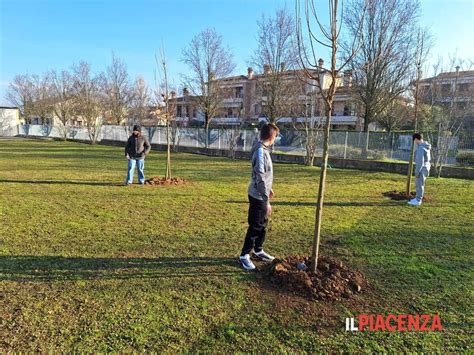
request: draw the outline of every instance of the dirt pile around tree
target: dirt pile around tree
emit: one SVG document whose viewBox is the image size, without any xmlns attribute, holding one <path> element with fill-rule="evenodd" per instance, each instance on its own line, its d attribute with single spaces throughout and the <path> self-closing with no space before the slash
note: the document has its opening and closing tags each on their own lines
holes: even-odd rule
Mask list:
<svg viewBox="0 0 474 355">
<path fill-rule="evenodd" d="M 187 183 L 187 181 L 178 177 L 170 178 L 172 179 L 167 179 L 163 177 L 156 176 L 149 179 L 145 180 L 145 185 L 159 186 L 164 185 L 183 185 Z"/>
<path fill-rule="evenodd" d="M 310 264 L 309 257 L 294 255 L 282 260 L 275 259 L 273 263 L 269 266 L 269 273 L 271 282 L 278 285 L 288 291 L 315 299 L 334 301 L 352 297 L 363 292 L 369 284 L 363 274 L 358 271 L 351 270 L 341 262 L 331 257 L 320 257 L 318 263 L 318 268 L 316 274 L 311 273 L 309 266 Z"/>
<path fill-rule="evenodd" d="M 382 193 L 383 196 L 397 201 L 408 200 L 412 199 L 416 197 L 416 193 L 415 192 L 411 192 L 409 197 L 408 198 L 405 192 L 404 192 L 393 190 L 394 191 L 390 191 Z M 427 195 L 426 195 L 424 196 L 423 197 L 423 202 L 431 201 L 431 197 Z"/>
</svg>

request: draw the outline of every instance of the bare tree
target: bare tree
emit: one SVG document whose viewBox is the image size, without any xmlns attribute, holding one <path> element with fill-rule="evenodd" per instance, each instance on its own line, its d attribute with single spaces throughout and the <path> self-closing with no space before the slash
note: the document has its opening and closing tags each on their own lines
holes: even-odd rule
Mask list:
<svg viewBox="0 0 474 355">
<path fill-rule="evenodd" d="M 353 76 L 353 86 L 352 90 L 354 98 L 364 119 L 364 132 L 368 132 L 370 123 L 378 121 L 386 108 L 398 97 L 406 91 L 412 78 L 413 66 L 416 44 L 416 24 L 419 13 L 419 0 L 351 0 L 348 7 L 344 21 L 352 38 L 361 37 L 361 49 L 352 59 L 350 63 Z M 363 155 L 367 152 L 368 136 Z M 351 49 L 345 52 L 346 57 L 351 54 Z"/>
<path fill-rule="evenodd" d="M 137 77 L 133 85 L 129 113 L 126 125 L 129 131 L 132 129 L 133 125 L 137 124 L 142 125 L 144 121 L 148 118 L 150 113 L 151 95 L 150 89 L 143 77 Z"/>
<path fill-rule="evenodd" d="M 230 75 L 234 70 L 235 66 L 230 49 L 224 47 L 222 41 L 222 36 L 217 33 L 214 29 L 209 28 L 204 30 L 194 37 L 188 47 L 184 48 L 182 61 L 187 65 L 193 74 L 184 78 L 187 86 L 198 99 L 200 108 L 204 114 L 205 119 L 206 137 L 206 147 L 209 147 L 209 125 L 219 112 L 225 95 L 226 89 L 221 86 L 218 80 Z"/>
<path fill-rule="evenodd" d="M 69 132 L 70 125 L 70 121 L 74 116 L 74 82 L 72 74 L 68 71 L 64 70 L 59 73 L 55 70 L 52 70 L 50 74 L 51 85 L 52 108 L 55 115 L 61 124 L 60 129 L 63 139 L 66 140 Z"/>
<path fill-rule="evenodd" d="M 309 166 L 313 166 L 317 150 L 317 146 L 322 136 L 322 126 L 321 113 L 325 104 L 318 90 L 317 83 L 313 82 L 308 85 L 308 79 L 304 70 L 295 70 L 293 74 L 294 79 L 287 88 L 286 104 L 287 108 L 287 115 L 292 118 L 292 128 L 298 132 L 305 150 L 305 165 Z"/>
<path fill-rule="evenodd" d="M 106 72 L 100 76 L 100 83 L 102 92 L 104 96 L 104 107 L 108 115 L 115 124 L 120 125 L 124 125 L 128 114 L 128 109 L 132 99 L 132 91 L 130 85 L 129 78 L 126 66 L 124 62 L 113 54 L 112 57 L 112 63 L 107 67 Z"/>
<path fill-rule="evenodd" d="M 312 93 L 307 99 L 304 109 L 299 116 L 303 120 L 302 124 L 305 140 L 304 142 L 305 146 L 305 165 L 313 167 L 318 143 L 321 137 L 323 127 L 321 123 L 320 117 L 317 117 L 316 113 L 321 112 L 321 106 L 324 106 L 318 94 Z M 299 124 L 294 126 L 299 130 Z"/>
<path fill-rule="evenodd" d="M 22 117 L 27 125 L 30 123 L 32 118 L 39 118 L 41 122 L 46 128 L 45 132 L 49 134 L 53 119 L 53 111 L 51 93 L 51 82 L 49 74 L 38 75 L 17 75 L 11 83 L 7 92 L 7 99 L 13 104 L 19 108 Z M 28 127 L 26 133 L 28 136 Z"/>
<path fill-rule="evenodd" d="M 431 133 L 429 136 L 435 147 L 432 151 L 433 155 L 432 160 L 435 173 L 437 177 L 441 176 L 442 168 L 446 164 L 449 152 L 456 144 L 464 119 L 472 110 L 472 95 L 460 88 L 462 79 L 460 77 L 463 70 L 470 70 L 472 64 L 459 59 L 454 56 L 450 58 L 450 63 L 448 69 L 443 70 L 441 61 L 435 64 L 433 77 L 427 80 L 429 84 L 422 89 L 420 95 L 425 104 L 424 109 L 424 123 L 426 127 L 429 120 Z M 432 132 L 437 131 L 437 138 Z"/>
<path fill-rule="evenodd" d="M 34 96 L 34 89 L 32 80 L 30 75 L 26 74 L 21 75 L 16 75 L 13 79 L 9 84 L 6 95 L 7 100 L 14 106 L 18 107 L 21 116 L 25 121 L 25 123 L 29 123 L 30 116 L 32 111 L 32 107 Z"/>
<path fill-rule="evenodd" d="M 172 178 L 171 167 L 171 154 L 172 132 L 172 122 L 175 117 L 176 103 L 176 99 L 174 96 L 175 91 L 170 89 L 168 74 L 168 69 L 166 56 L 163 45 L 160 50 L 160 58 L 155 54 L 155 58 L 158 69 L 159 77 L 156 90 L 157 97 L 156 98 L 157 104 L 160 108 L 159 112 L 159 116 L 166 124 L 167 154 L 165 179 L 168 180 Z"/>
<path fill-rule="evenodd" d="M 414 102 L 414 120 L 413 131 L 415 134 L 418 130 L 418 119 L 420 96 L 420 81 L 422 77 L 422 65 L 426 59 L 429 48 L 429 42 L 430 40 L 426 31 L 419 30 L 417 36 L 414 61 L 415 59 L 415 71 L 414 90 L 413 94 Z M 407 176 L 406 191 L 405 191 L 407 198 L 410 197 L 410 193 L 413 170 L 414 153 L 415 149 L 414 141 L 411 139 L 411 146 L 410 159 L 409 163 Z"/>
<path fill-rule="evenodd" d="M 264 14 L 259 22 L 258 20 L 257 47 L 252 58 L 252 64 L 255 65 L 264 76 L 257 83 L 262 99 L 261 105 L 262 111 L 270 122 L 275 123 L 278 118 L 288 116 L 289 109 L 288 104 L 289 89 L 292 89 L 294 78 L 288 78 L 287 71 L 295 68 L 298 62 L 298 48 L 295 34 L 296 27 L 294 18 L 285 7 L 277 10 L 274 17 L 266 18 Z"/>
<path fill-rule="evenodd" d="M 98 138 L 104 121 L 103 117 L 106 110 L 101 99 L 101 94 L 99 82 L 99 76 L 93 76 L 90 65 L 85 62 L 81 62 L 78 64 L 73 66 L 74 90 L 74 110 L 76 115 L 82 118 L 86 126 L 91 144 L 95 144 Z"/>
<path fill-rule="evenodd" d="M 30 75 L 26 74 L 16 75 L 13 79 L 9 84 L 6 94 L 6 98 L 12 106 L 18 107 L 20 113 L 20 117 L 24 120 L 25 124 L 25 134 L 28 135 L 28 126 L 31 121 L 31 117 L 33 113 L 34 93 L 34 87 L 33 82 Z"/>
<path fill-rule="evenodd" d="M 326 119 L 324 129 L 324 137 L 321 172 L 320 176 L 316 210 L 316 218 L 311 260 L 311 270 L 315 273 L 317 269 L 321 231 L 323 206 L 326 183 L 328 161 L 329 136 L 333 109 L 334 97 L 336 93 L 339 74 L 347 64 L 356 54 L 359 48 L 359 36 L 354 36 L 349 54 L 343 62 L 338 65 L 337 61 L 340 42 L 340 36 L 342 27 L 343 5 L 339 6 L 339 0 L 328 0 L 329 16 L 329 26 L 324 26 L 320 19 L 321 9 L 316 7 L 316 0 L 304 0 L 304 11 L 302 17 L 300 0 L 296 0 L 298 45 L 300 62 L 308 83 L 316 86 L 325 105 Z M 317 57 L 317 47 L 325 48 L 330 51 L 330 67 L 326 69 L 322 67 L 323 62 Z M 326 77 L 330 77 L 328 84 L 324 82 Z M 363 16 L 360 21 L 364 20 Z"/>
<path fill-rule="evenodd" d="M 380 113 L 380 117 L 378 121 L 389 133 L 402 127 L 408 125 L 410 119 L 413 115 L 413 111 L 404 97 L 401 97 L 394 100 Z"/>
<path fill-rule="evenodd" d="M 179 147 L 180 141 L 182 137 L 181 127 L 176 118 L 177 117 L 174 117 L 171 122 L 171 140 L 172 148 L 174 152 L 177 152 Z M 173 101 L 173 103 L 169 106 L 174 110 L 175 110 L 177 106 L 176 90 L 175 92 L 174 89 L 171 93 L 171 97 Z M 176 113 L 176 110 L 172 112 Z"/>
<path fill-rule="evenodd" d="M 43 135 L 48 136 L 50 133 L 54 124 L 53 113 L 54 115 L 53 108 L 52 92 L 51 87 L 52 87 L 50 75 L 47 73 L 40 75 L 32 75 L 32 80 L 34 89 L 33 108 L 33 116 L 36 116 L 42 124 L 42 131 Z"/>
<path fill-rule="evenodd" d="M 238 142 L 241 137 L 242 132 L 240 130 L 238 126 L 230 126 L 232 127 L 221 128 L 219 131 L 219 137 L 222 137 L 224 144 L 228 145 L 224 149 L 228 148 L 227 149 L 228 155 L 229 158 L 234 159 L 235 159 L 236 151 Z"/>
</svg>

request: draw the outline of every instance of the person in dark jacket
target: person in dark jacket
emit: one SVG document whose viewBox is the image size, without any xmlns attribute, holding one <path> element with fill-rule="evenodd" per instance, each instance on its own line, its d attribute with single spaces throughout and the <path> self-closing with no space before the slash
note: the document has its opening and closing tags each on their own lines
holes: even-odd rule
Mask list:
<svg viewBox="0 0 474 355">
<path fill-rule="evenodd" d="M 137 166 L 138 172 L 138 179 L 140 184 L 144 184 L 145 180 L 144 171 L 144 162 L 145 156 L 151 151 L 151 146 L 146 137 L 141 134 L 141 127 L 137 125 L 133 126 L 133 133 L 128 139 L 127 143 L 125 147 L 125 155 L 128 160 L 128 171 L 126 181 L 126 185 L 132 184 L 133 180 L 135 166 Z"/>
<path fill-rule="evenodd" d="M 425 183 L 430 171 L 431 165 L 431 152 L 430 154 L 431 147 L 430 143 L 423 140 L 421 133 L 415 133 L 412 138 L 416 145 L 415 156 L 415 173 L 416 197 L 408 202 L 409 205 L 416 206 L 420 206 L 422 203 L 424 192 Z"/>
<path fill-rule="evenodd" d="M 260 132 L 260 139 L 255 142 L 251 150 L 252 162 L 252 170 L 251 181 L 248 188 L 249 207 L 248 216 L 248 221 L 249 225 L 239 260 L 244 269 L 249 270 L 256 269 L 250 258 L 250 252 L 255 257 L 264 261 L 270 262 L 275 258 L 263 251 L 263 244 L 265 240 L 266 230 L 268 219 L 272 212 L 272 208 L 270 202 L 274 195 L 272 187 L 273 179 L 273 167 L 269 149 L 273 144 L 279 132 L 278 127 L 274 124 L 270 123 L 263 126 Z"/>
</svg>

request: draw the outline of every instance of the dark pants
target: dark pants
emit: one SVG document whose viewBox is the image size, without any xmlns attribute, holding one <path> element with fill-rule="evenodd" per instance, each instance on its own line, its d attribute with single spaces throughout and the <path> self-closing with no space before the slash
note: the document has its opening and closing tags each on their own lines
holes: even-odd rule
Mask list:
<svg viewBox="0 0 474 355">
<path fill-rule="evenodd" d="M 261 200 L 256 199 L 248 195 L 250 204 L 249 208 L 248 217 L 248 221 L 249 225 L 242 250 L 241 255 L 242 256 L 250 253 L 253 248 L 255 252 L 259 252 L 262 250 L 263 244 L 265 240 L 266 231 L 266 227 L 268 223 L 268 219 L 266 215 L 267 211 L 267 203 Z"/>
</svg>

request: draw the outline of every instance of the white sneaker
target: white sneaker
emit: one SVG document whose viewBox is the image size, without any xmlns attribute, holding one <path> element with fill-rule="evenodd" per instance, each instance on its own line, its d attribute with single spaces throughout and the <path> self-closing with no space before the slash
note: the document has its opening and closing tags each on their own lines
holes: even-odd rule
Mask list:
<svg viewBox="0 0 474 355">
<path fill-rule="evenodd" d="M 407 203 L 410 205 L 415 206 L 420 206 L 422 202 L 419 200 L 415 198 L 411 200 Z"/>
<path fill-rule="evenodd" d="M 239 261 L 245 270 L 253 270 L 256 268 L 252 261 L 250 259 L 250 255 L 248 254 L 243 255 L 245 256 L 240 256 L 239 259 Z"/>
<path fill-rule="evenodd" d="M 270 262 L 274 260 L 275 258 L 272 256 L 266 253 L 262 250 L 261 251 L 257 253 L 258 252 L 253 252 L 254 255 L 264 261 Z"/>
</svg>

